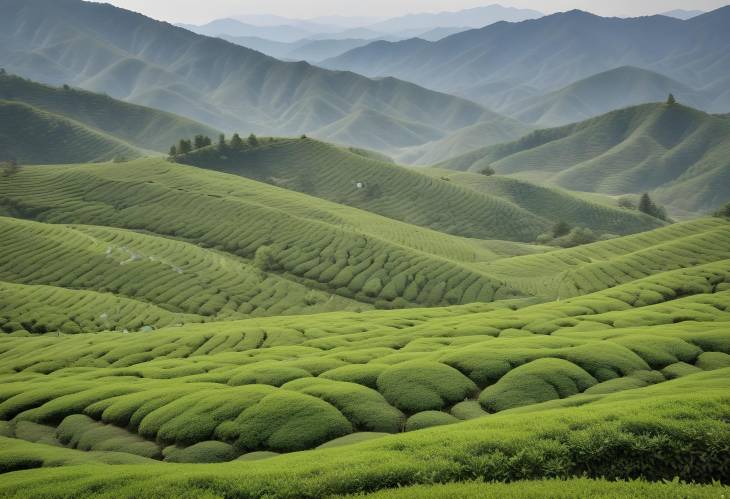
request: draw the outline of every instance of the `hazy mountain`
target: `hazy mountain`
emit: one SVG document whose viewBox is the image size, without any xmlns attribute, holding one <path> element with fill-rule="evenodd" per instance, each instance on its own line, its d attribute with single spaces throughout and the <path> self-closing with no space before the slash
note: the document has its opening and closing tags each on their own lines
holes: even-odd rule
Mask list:
<svg viewBox="0 0 730 499">
<path fill-rule="evenodd" d="M 488 6 L 479 7 L 452 12 L 427 13 L 416 13 L 394 18 L 370 25 L 372 29 L 390 32 L 397 32 L 415 29 L 426 30 L 443 27 L 453 27 L 464 26 L 473 28 L 486 26 L 501 21 L 509 21 L 514 22 L 543 17 L 542 13 L 534 10 L 520 9 L 493 4 Z"/>
<path fill-rule="evenodd" d="M 677 104 L 646 104 L 612 112 L 583 122 L 563 127 L 536 131 L 515 142 L 487 147 L 445 162 L 439 166 L 452 169 L 478 171 L 489 165 L 500 173 L 534 181 L 545 182 L 573 190 L 618 195 L 652 191 L 660 201 L 683 210 L 695 212 L 715 209 L 730 198 L 730 115 L 712 115 Z"/>
<path fill-rule="evenodd" d="M 170 146 L 182 138 L 200 134 L 216 137 L 219 131 L 187 119 L 165 112 L 116 100 L 111 97 L 68 87 L 57 88 L 41 84 L 12 75 L 0 74 L 0 100 L 19 102 L 29 105 L 35 109 L 48 112 L 76 122 L 104 135 L 108 135 L 134 146 L 151 151 L 168 152 Z M 53 157 L 49 155 L 49 160 L 53 162 Z"/>
<path fill-rule="evenodd" d="M 618 109 L 640 104 L 665 100 L 671 92 L 680 102 L 696 108 L 707 109 L 713 99 L 677 81 L 654 72 L 629 66 L 624 66 L 586 78 L 557 91 L 526 99 L 504 109 L 502 111 L 520 120 L 540 126 L 558 126 L 585 120 Z"/>
<path fill-rule="evenodd" d="M 290 43 L 273 41 L 257 37 L 237 37 L 222 35 L 221 38 L 236 44 L 258 51 L 275 58 L 287 61 L 299 61 L 303 60 L 314 64 L 325 59 L 339 55 L 351 49 L 366 45 L 373 41 L 364 39 L 347 39 L 317 40 L 305 39 Z"/>
<path fill-rule="evenodd" d="M 203 25 L 180 24 L 179 26 L 199 34 L 210 36 L 216 36 L 225 35 L 237 37 L 258 37 L 280 42 L 293 42 L 307 37 L 312 35 L 313 31 L 298 27 L 286 25 L 274 26 L 258 26 L 247 24 L 237 20 L 225 18 L 213 21 Z"/>
<path fill-rule="evenodd" d="M 430 41 L 437 41 L 448 36 L 470 29 L 466 27 L 440 27 L 431 29 L 425 32 L 420 33 L 415 37 Z"/>
<path fill-rule="evenodd" d="M 161 109 L 183 115 L 219 129 L 286 135 L 313 134 L 366 108 L 395 123 L 414 122 L 427 129 L 437 129 L 444 135 L 498 116 L 471 102 L 391 78 L 374 81 L 352 73 L 327 71 L 304 63 L 286 63 L 216 38 L 209 38 L 108 5 L 71 0 L 0 0 L 4 14 L 0 20 L 0 65 L 17 74 L 52 84 L 66 83 L 128 101 Z M 433 140 L 428 133 L 421 143 Z"/>
<path fill-rule="evenodd" d="M 669 11 L 659 14 L 669 17 L 685 20 L 704 14 L 706 12 L 699 10 L 690 10 L 677 9 Z"/>
<path fill-rule="evenodd" d="M 350 70 L 369 76 L 390 75 L 439 90 L 458 94 L 493 107 L 495 103 L 507 105 L 513 102 L 508 96 L 519 90 L 518 97 L 553 91 L 589 76 L 621 66 L 630 65 L 655 71 L 695 88 L 710 85 L 730 75 L 730 6 L 684 21 L 664 16 L 655 16 L 630 19 L 604 18 L 580 11 L 573 11 L 517 23 L 501 22 L 481 29 L 462 32 L 435 42 L 414 42 L 410 40 L 392 43 L 378 42 L 355 49 L 323 63 L 328 68 Z"/>
</svg>

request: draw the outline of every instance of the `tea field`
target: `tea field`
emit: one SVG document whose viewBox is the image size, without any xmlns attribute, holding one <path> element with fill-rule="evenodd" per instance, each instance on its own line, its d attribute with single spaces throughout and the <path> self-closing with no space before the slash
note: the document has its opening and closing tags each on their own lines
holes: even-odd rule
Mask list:
<svg viewBox="0 0 730 499">
<path fill-rule="evenodd" d="M 538 491 L 559 497 L 723 496 L 730 460 L 730 220 L 704 218 L 569 249 L 557 249 L 506 241 L 458 237 L 239 176 L 152 159 L 116 164 L 24 167 L 0 181 L 0 491 L 1 497 L 321 497 L 325 496 L 426 497 L 534 497 Z"/>
</svg>

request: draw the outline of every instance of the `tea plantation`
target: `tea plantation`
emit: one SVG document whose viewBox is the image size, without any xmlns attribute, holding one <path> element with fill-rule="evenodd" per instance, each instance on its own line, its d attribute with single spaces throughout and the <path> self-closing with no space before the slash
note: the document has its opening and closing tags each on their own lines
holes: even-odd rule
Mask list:
<svg viewBox="0 0 730 499">
<path fill-rule="evenodd" d="M 24 167 L 0 180 L 0 491 L 1 497 L 316 497 L 362 494 L 386 497 L 504 496 L 605 497 L 658 496 L 717 497 L 727 495 L 730 460 L 730 220 L 705 218 L 569 249 L 553 249 L 507 241 L 462 238 L 235 175 L 152 159 L 118 164 Z"/>
</svg>

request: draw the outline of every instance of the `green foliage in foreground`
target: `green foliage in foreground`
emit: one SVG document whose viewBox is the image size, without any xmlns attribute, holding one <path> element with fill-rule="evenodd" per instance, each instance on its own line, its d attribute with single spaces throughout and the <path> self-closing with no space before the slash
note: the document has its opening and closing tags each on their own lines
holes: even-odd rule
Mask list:
<svg viewBox="0 0 730 499">
<path fill-rule="evenodd" d="M 548 497 L 556 499 L 590 498 L 595 499 L 634 499 L 638 497 L 650 497 L 658 499 L 674 499 L 678 497 L 690 497 L 700 499 L 714 499 L 725 496 L 730 492 L 730 488 L 722 485 L 699 485 L 676 482 L 653 483 L 640 480 L 628 481 L 613 481 L 582 479 L 520 481 L 512 483 L 493 483 L 471 482 L 456 484 L 405 487 L 359 496 L 375 499 L 407 499 L 415 497 L 426 499 L 450 499 L 456 497 L 464 499 L 480 499 L 488 497 L 497 497 L 507 499 L 524 499 L 542 497 Z"/>
<path fill-rule="evenodd" d="M 624 479 L 641 477 L 651 480 L 679 478 L 707 483 L 714 478 L 726 476 L 730 470 L 727 391 L 730 387 L 727 369 L 691 376 L 649 388 L 585 400 L 577 407 L 554 408 L 534 406 L 527 412 L 499 415 L 460 424 L 347 446 L 294 454 L 257 462 L 221 464 L 214 466 L 160 464 L 151 466 L 85 467 L 37 470 L 3 476 L 0 494 L 8 497 L 51 493 L 89 497 L 108 494 L 116 497 L 196 495 L 207 493 L 216 496 L 246 495 L 259 497 L 267 494 L 283 497 L 321 497 L 325 495 L 369 492 L 401 486 L 475 480 L 528 480 L 552 477 L 563 478 L 584 474 L 591 478 Z"/>
</svg>

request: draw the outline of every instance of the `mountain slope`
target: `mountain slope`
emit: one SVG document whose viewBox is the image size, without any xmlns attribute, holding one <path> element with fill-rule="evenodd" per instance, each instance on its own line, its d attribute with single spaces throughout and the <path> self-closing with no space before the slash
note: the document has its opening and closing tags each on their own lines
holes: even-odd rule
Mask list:
<svg viewBox="0 0 730 499">
<path fill-rule="evenodd" d="M 392 76 L 442 91 L 459 94 L 498 110 L 514 102 L 507 98 L 521 87 L 521 94 L 550 92 L 592 75 L 622 66 L 630 65 L 659 72 L 695 88 L 707 87 L 725 77 L 730 70 L 730 36 L 725 28 L 730 20 L 730 6 L 684 21 L 662 16 L 629 19 L 603 18 L 577 10 L 518 23 L 498 23 L 481 29 L 462 32 L 435 42 L 379 42 L 358 48 L 323 63 L 324 67 L 354 71 L 367 76 Z"/>
<path fill-rule="evenodd" d="M 92 130 L 80 123 L 35 108 L 25 104 L 0 100 L 0 161 L 13 159 L 22 164 L 27 163 L 41 164 L 54 162 L 59 163 L 91 162 L 108 161 L 118 158 L 131 159 L 142 156 L 142 151 L 113 137 Z"/>
<path fill-rule="evenodd" d="M 452 185 L 447 182 L 425 176 L 414 170 L 364 157 L 326 143 L 308 139 L 259 139 L 261 145 L 237 151 L 231 150 L 219 151 L 217 147 L 210 147 L 176 159 L 180 162 L 239 175 L 377 213 L 390 218 L 444 232 L 477 239 L 496 239 L 531 242 L 550 225 L 547 221 L 511 203 Z"/>
<path fill-rule="evenodd" d="M 515 22 L 542 17 L 544 15 L 538 11 L 527 9 L 520 9 L 493 4 L 481 7 L 448 12 L 410 14 L 393 18 L 373 24 L 368 27 L 372 29 L 390 32 L 400 32 L 408 30 L 429 30 L 439 28 L 464 27 L 470 28 L 487 26 L 500 21 Z"/>
<path fill-rule="evenodd" d="M 568 189 L 617 195 L 631 193 L 654 192 L 661 202 L 686 211 L 705 211 L 715 209 L 730 199 L 730 126 L 730 117 L 708 114 L 677 104 L 647 104 L 616 111 L 579 123 L 558 128 L 537 131 L 515 142 L 484 148 L 439 164 L 443 168 L 476 171 L 490 165 L 500 173 L 551 183 Z"/>
<path fill-rule="evenodd" d="M 701 92 L 693 89 L 677 81 L 654 72 L 628 66 L 624 66 L 583 79 L 555 92 L 526 99 L 504 109 L 505 113 L 527 123 L 531 123 L 541 127 L 558 126 L 585 120 L 614 110 L 645 103 L 665 100 L 671 92 L 679 102 L 695 108 L 712 108 L 710 100 Z"/>
<path fill-rule="evenodd" d="M 213 137 L 220 133 L 213 129 L 179 116 L 149 108 L 126 103 L 107 96 L 70 88 L 56 88 L 41 84 L 12 75 L 0 74 L 0 99 L 20 102 L 51 113 L 61 115 L 141 148 L 166 153 L 171 145 L 181 138 L 201 134 Z M 83 158 L 76 161 L 82 162 Z"/>
<path fill-rule="evenodd" d="M 495 116 L 472 102 L 389 78 L 375 81 L 350 73 L 328 71 L 303 63 L 286 63 L 220 39 L 206 37 L 108 5 L 69 0 L 0 0 L 3 15 L 0 19 L 0 65 L 14 73 L 52 84 L 67 83 L 94 91 L 107 93 L 113 97 L 179 114 L 220 129 L 291 135 L 310 133 L 342 119 L 359 109 L 366 108 L 400 121 L 415 122 L 449 133 Z"/>
</svg>

